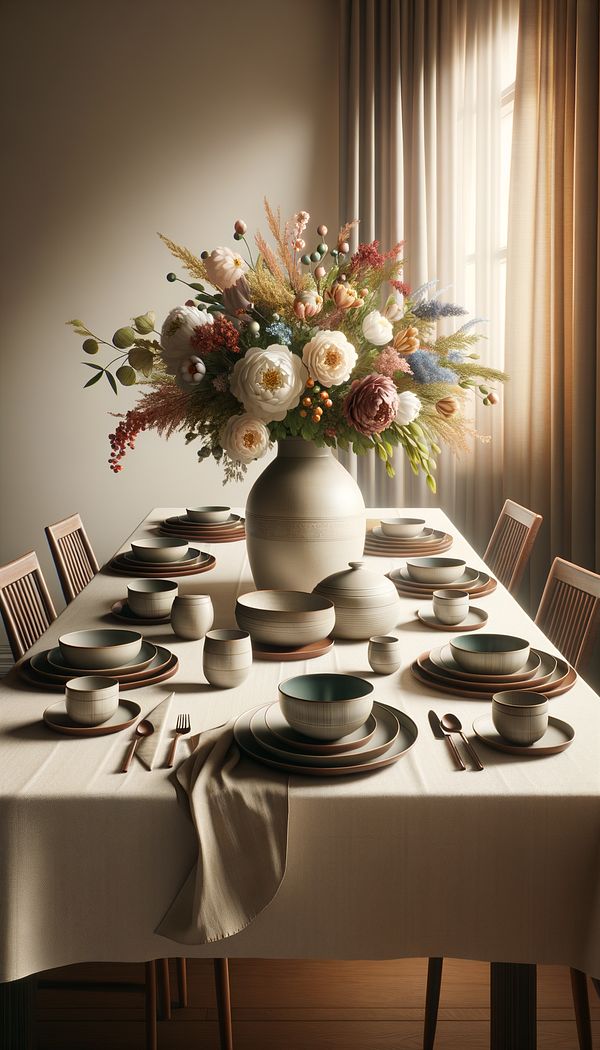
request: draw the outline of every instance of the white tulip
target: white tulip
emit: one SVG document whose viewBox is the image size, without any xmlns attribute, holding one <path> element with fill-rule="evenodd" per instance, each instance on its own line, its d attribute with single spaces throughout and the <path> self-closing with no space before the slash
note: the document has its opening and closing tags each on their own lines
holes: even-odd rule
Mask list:
<svg viewBox="0 0 600 1050">
<path fill-rule="evenodd" d="M 405 391 L 398 394 L 398 406 L 396 414 L 396 423 L 401 426 L 405 426 L 417 418 L 421 410 L 422 406 L 420 399 L 411 391 Z"/>
<path fill-rule="evenodd" d="M 364 318 L 362 326 L 363 334 L 367 342 L 375 346 L 382 346 L 386 345 L 391 341 L 393 334 L 393 330 L 392 325 L 388 319 L 377 310 L 373 310 Z"/>
</svg>

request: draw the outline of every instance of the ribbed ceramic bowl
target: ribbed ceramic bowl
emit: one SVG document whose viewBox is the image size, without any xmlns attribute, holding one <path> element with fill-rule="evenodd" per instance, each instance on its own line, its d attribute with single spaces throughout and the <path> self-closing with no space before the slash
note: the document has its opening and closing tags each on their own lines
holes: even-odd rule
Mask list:
<svg viewBox="0 0 600 1050">
<path fill-rule="evenodd" d="M 132 581 L 127 587 L 127 599 L 128 605 L 132 612 L 139 616 L 152 618 L 169 615 L 174 599 L 178 593 L 178 584 L 173 581 L 157 579 L 143 579 Z"/>
<path fill-rule="evenodd" d="M 188 551 L 189 545 L 186 541 L 164 537 L 157 537 L 150 539 L 145 539 L 132 541 L 131 546 L 133 552 L 137 558 L 143 561 L 155 563 L 165 563 L 179 561 L 185 557 Z"/>
<path fill-rule="evenodd" d="M 535 692 L 523 690 L 509 690 L 492 695 L 492 721 L 500 736 L 512 743 L 529 746 L 544 736 L 548 726 L 548 699 L 543 695 Z"/>
<path fill-rule="evenodd" d="M 137 656 L 141 649 L 143 637 L 138 631 L 114 628 L 110 629 L 82 630 L 63 635 L 57 641 L 67 666 L 79 668 L 89 671 L 106 668 L 121 667 L 127 664 Z"/>
<path fill-rule="evenodd" d="M 425 519 L 397 517 L 391 518 L 381 519 L 380 525 L 383 532 L 387 536 L 407 539 L 415 537 L 421 533 L 425 527 Z"/>
<path fill-rule="evenodd" d="M 202 524 L 211 524 L 227 521 L 231 514 L 231 508 L 222 506 L 205 506 L 207 507 L 186 508 L 186 513 L 190 521 Z"/>
<path fill-rule="evenodd" d="M 329 673 L 318 673 L 292 677 L 279 685 L 279 702 L 282 713 L 291 727 L 306 736 L 321 740 L 334 740 L 342 738 L 360 728 L 371 714 L 373 685 L 358 676 Z"/>
<path fill-rule="evenodd" d="M 510 674 L 517 671 L 527 662 L 530 652 L 530 644 L 524 639 L 514 636 L 499 634 L 479 634 L 477 635 L 458 636 L 450 641 L 452 655 L 461 668 L 467 671 L 480 674 L 495 674 L 499 675 Z"/>
<path fill-rule="evenodd" d="M 119 680 L 94 676 L 86 676 L 72 679 L 66 683 L 65 692 L 65 704 L 68 716 L 76 723 L 90 726 L 99 725 L 106 721 L 116 712 L 119 701 Z"/>
<path fill-rule="evenodd" d="M 326 638 L 333 630 L 335 623 L 335 611 L 332 601 L 318 594 L 299 591 L 273 590 L 263 590 L 248 593 L 237 598 L 235 611 L 236 619 L 240 628 L 249 632 L 254 642 L 282 647 L 306 645 Z"/>
<path fill-rule="evenodd" d="M 466 564 L 463 560 L 443 557 L 424 557 L 422 558 L 406 559 L 406 569 L 412 580 L 428 584 L 445 584 L 454 582 L 463 575 Z"/>
</svg>

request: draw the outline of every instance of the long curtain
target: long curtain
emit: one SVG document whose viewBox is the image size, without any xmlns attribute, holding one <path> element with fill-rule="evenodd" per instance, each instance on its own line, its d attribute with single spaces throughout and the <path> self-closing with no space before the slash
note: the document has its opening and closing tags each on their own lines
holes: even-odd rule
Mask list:
<svg viewBox="0 0 600 1050">
<path fill-rule="evenodd" d="M 521 0 L 510 197 L 506 361 L 512 380 L 505 404 L 505 475 L 513 496 L 543 514 L 545 522 L 534 551 L 531 566 L 531 599 L 536 601 L 552 558 L 559 554 L 590 568 L 600 569 L 600 412 L 600 374 L 598 351 L 600 333 L 598 129 L 599 113 L 599 0 Z"/>
<path fill-rule="evenodd" d="M 346 0 L 341 0 L 340 47 L 341 120 L 340 219 L 360 217 L 360 240 L 378 239 L 386 246 L 405 239 L 405 278 L 413 288 L 435 277 L 450 300 L 464 304 L 472 314 L 486 319 L 482 349 L 486 362 L 502 368 L 504 312 L 503 190 L 509 175 L 502 165 L 503 85 L 511 80 L 510 65 L 516 42 L 518 0 Z M 471 540 L 484 547 L 502 502 L 502 412 L 473 403 L 472 416 L 479 436 L 474 438 L 472 452 L 459 459 L 445 452 L 438 461 L 438 493 L 432 497 L 422 479 L 416 479 L 398 455 L 396 478 L 390 481 L 376 459 L 347 457 L 345 461 L 359 481 L 367 503 L 388 506 L 441 505 Z"/>
</svg>

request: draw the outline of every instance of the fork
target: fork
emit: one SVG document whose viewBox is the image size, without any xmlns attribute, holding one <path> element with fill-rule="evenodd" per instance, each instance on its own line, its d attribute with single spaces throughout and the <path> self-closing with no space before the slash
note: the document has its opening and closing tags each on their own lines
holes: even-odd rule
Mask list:
<svg viewBox="0 0 600 1050">
<path fill-rule="evenodd" d="M 189 715 L 186 713 L 178 714 L 175 730 L 175 735 L 172 741 L 166 765 L 169 768 L 173 767 L 179 738 L 179 736 L 189 733 L 191 728 Z"/>
</svg>

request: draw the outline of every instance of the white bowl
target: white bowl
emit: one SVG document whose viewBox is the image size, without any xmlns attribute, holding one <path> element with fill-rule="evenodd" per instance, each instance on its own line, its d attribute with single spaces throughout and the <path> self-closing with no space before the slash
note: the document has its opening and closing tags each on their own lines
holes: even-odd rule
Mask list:
<svg viewBox="0 0 600 1050">
<path fill-rule="evenodd" d="M 131 546 L 133 552 L 137 558 L 143 561 L 155 563 L 168 563 L 182 560 L 187 554 L 189 547 L 188 542 L 167 537 L 159 537 L 132 541 Z"/>
<path fill-rule="evenodd" d="M 335 624 L 335 610 L 332 601 L 318 594 L 299 591 L 273 590 L 248 592 L 237 599 L 235 613 L 238 625 L 249 633 L 254 641 L 263 644 L 279 646 L 299 646 L 322 640 L 332 632 Z"/>
<path fill-rule="evenodd" d="M 316 673 L 292 677 L 279 685 L 279 702 L 282 713 L 290 726 L 306 736 L 321 740 L 336 740 L 353 732 L 363 725 L 371 713 L 373 685 L 356 675 Z"/>
<path fill-rule="evenodd" d="M 137 615 L 143 617 L 160 617 L 169 615 L 174 599 L 178 593 L 178 584 L 173 581 L 157 579 L 143 579 L 132 581 L 127 587 L 127 600 L 130 610 Z"/>
<path fill-rule="evenodd" d="M 142 648 L 143 635 L 137 631 L 114 628 L 76 631 L 59 637 L 58 644 L 67 666 L 79 668 L 88 671 L 106 668 L 123 667 L 136 657 Z"/>
<path fill-rule="evenodd" d="M 463 622 L 469 613 L 470 597 L 467 592 L 455 589 L 447 590 L 434 590 L 432 597 L 433 610 L 437 620 L 448 625 L 457 625 Z"/>
<path fill-rule="evenodd" d="M 415 581 L 432 585 L 452 583 L 463 575 L 466 565 L 465 561 L 458 559 L 432 556 L 428 557 L 408 559 L 405 564 L 409 575 Z"/>
<path fill-rule="evenodd" d="M 190 521 L 206 524 L 223 522 L 228 520 L 231 515 L 231 508 L 222 506 L 205 506 L 207 507 L 190 508 L 186 508 L 186 513 Z"/>
<path fill-rule="evenodd" d="M 524 639 L 514 636 L 499 634 L 479 634 L 475 635 L 459 636 L 450 641 L 452 655 L 461 668 L 469 672 L 485 675 L 490 674 L 503 675 L 515 673 L 527 662 L 530 652 L 530 644 Z"/>
<path fill-rule="evenodd" d="M 529 746 L 544 736 L 548 726 L 548 699 L 542 694 L 525 690 L 509 690 L 492 695 L 492 721 L 500 736 L 513 744 Z"/>
<path fill-rule="evenodd" d="M 65 684 L 65 704 L 68 716 L 76 723 L 90 726 L 99 725 L 108 720 L 116 712 L 119 701 L 119 684 L 118 680 L 94 676 L 86 676 L 72 679 Z"/>
<path fill-rule="evenodd" d="M 391 518 L 381 519 L 380 525 L 384 534 L 392 537 L 409 538 L 415 537 L 422 532 L 426 524 L 425 519 L 397 517 Z"/>
</svg>

